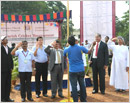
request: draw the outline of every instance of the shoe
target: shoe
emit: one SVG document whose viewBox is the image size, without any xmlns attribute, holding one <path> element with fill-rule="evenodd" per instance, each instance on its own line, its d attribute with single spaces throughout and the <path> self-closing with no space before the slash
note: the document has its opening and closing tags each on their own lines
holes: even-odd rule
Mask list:
<svg viewBox="0 0 130 103">
<path fill-rule="evenodd" d="M 54 99 L 56 97 L 53 95 L 52 94 L 51 99 Z"/>
<path fill-rule="evenodd" d="M 119 92 L 120 92 L 120 89 L 117 89 L 114 91 Z"/>
<path fill-rule="evenodd" d="M 28 98 L 29 101 L 35 101 L 31 98 Z"/>
<path fill-rule="evenodd" d="M 106 93 L 104 91 L 100 91 L 102 92 L 100 93 L 104 95 Z"/>
<path fill-rule="evenodd" d="M 25 98 L 21 98 L 23 99 L 20 101 L 25 102 Z"/>
<path fill-rule="evenodd" d="M 63 95 L 59 95 L 59 97 L 64 98 L 64 96 Z"/>
<path fill-rule="evenodd" d="M 48 95 L 47 94 L 43 94 L 44 97 L 48 97 Z"/>
<path fill-rule="evenodd" d="M 78 96 L 80 96 L 80 91 L 78 91 Z"/>
<path fill-rule="evenodd" d="M 40 98 L 41 97 L 37 94 L 36 93 L 36 98 Z"/>
<path fill-rule="evenodd" d="M 93 90 L 92 93 L 93 94 L 98 93 L 98 91 Z"/>
<path fill-rule="evenodd" d="M 127 90 L 122 89 L 121 92 L 125 92 Z"/>
<path fill-rule="evenodd" d="M 10 99 L 5 100 L 8 102 L 14 102 L 14 100 L 9 98 Z"/>
<path fill-rule="evenodd" d="M 2 101 L 1 99 L 1 102 L 5 102 L 7 101 L 3 99 Z"/>
</svg>

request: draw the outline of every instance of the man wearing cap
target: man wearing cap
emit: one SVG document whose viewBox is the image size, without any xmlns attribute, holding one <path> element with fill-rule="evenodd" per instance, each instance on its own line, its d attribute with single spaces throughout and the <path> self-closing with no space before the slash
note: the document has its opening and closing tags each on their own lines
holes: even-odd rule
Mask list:
<svg viewBox="0 0 130 103">
<path fill-rule="evenodd" d="M 1 101 L 4 102 L 14 102 L 14 100 L 10 99 L 11 82 L 11 74 L 13 67 L 13 60 L 11 54 L 11 50 L 7 45 L 8 41 L 6 36 L 2 36 L 1 39 Z"/>
</svg>

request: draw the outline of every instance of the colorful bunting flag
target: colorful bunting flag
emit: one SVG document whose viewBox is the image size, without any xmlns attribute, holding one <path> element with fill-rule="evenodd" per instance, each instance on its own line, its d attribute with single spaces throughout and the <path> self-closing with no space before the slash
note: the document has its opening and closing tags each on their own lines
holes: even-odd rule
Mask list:
<svg viewBox="0 0 130 103">
<path fill-rule="evenodd" d="M 43 21 L 44 19 L 42 13 L 40 16 L 40 20 Z"/>
<path fill-rule="evenodd" d="M 13 21 L 15 21 L 15 15 L 11 15 L 12 22 Z"/>
<path fill-rule="evenodd" d="M 62 20 L 67 17 L 67 11 L 63 11 L 59 12 L 53 13 L 48 14 L 50 13 L 46 14 L 34 15 L 13 15 L 1 14 L 1 21 L 17 22 L 36 22 L 34 21 L 38 22 L 41 21 L 39 22 L 43 21 L 48 22 L 46 21 L 51 21 Z M 69 17 L 72 18 L 71 16 L 73 15 L 71 14 L 72 12 L 70 9 Z"/>
<path fill-rule="evenodd" d="M 26 21 L 30 21 L 30 19 L 29 15 L 26 15 Z"/>
</svg>

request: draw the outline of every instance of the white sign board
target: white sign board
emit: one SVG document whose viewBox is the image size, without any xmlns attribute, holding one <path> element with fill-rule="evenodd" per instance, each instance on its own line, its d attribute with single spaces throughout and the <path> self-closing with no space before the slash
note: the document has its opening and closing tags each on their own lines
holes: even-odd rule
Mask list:
<svg viewBox="0 0 130 103">
<path fill-rule="evenodd" d="M 9 23 L 8 21 L 7 25 L 4 21 L 2 24 L 1 22 L 1 34 L 3 35 L 7 35 L 9 43 L 9 47 L 11 44 L 12 43 L 16 43 L 16 44 L 23 40 L 27 40 L 28 42 L 28 46 L 31 50 L 32 46 L 34 46 L 36 42 L 36 38 L 39 36 L 42 36 L 43 38 L 44 44 L 47 45 L 51 43 L 53 41 L 58 38 L 58 26 L 56 22 L 34 22 L 36 23 L 32 22 L 28 23 L 25 24 L 25 22 L 21 23 L 23 22 L 17 23 L 19 22 L 15 23 L 16 22 L 12 23 L 13 22 Z"/>
<path fill-rule="evenodd" d="M 112 1 L 83 1 L 83 31 L 84 43 L 86 39 L 87 41 L 88 39 L 88 42 L 92 43 L 95 39 L 95 35 L 96 33 L 100 33 L 102 37 L 102 40 L 104 40 L 105 36 L 109 36 L 111 39 L 112 35 Z"/>
</svg>

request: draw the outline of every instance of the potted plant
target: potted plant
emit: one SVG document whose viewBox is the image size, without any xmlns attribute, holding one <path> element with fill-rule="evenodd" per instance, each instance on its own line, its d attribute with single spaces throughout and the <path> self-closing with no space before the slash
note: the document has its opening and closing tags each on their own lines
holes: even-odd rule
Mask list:
<svg viewBox="0 0 130 103">
<path fill-rule="evenodd" d="M 12 71 L 12 75 L 11 79 L 12 85 L 15 85 L 16 83 L 16 81 L 19 75 L 18 68 L 18 58 L 16 57 L 13 58 L 14 66 L 14 67 Z"/>
</svg>

